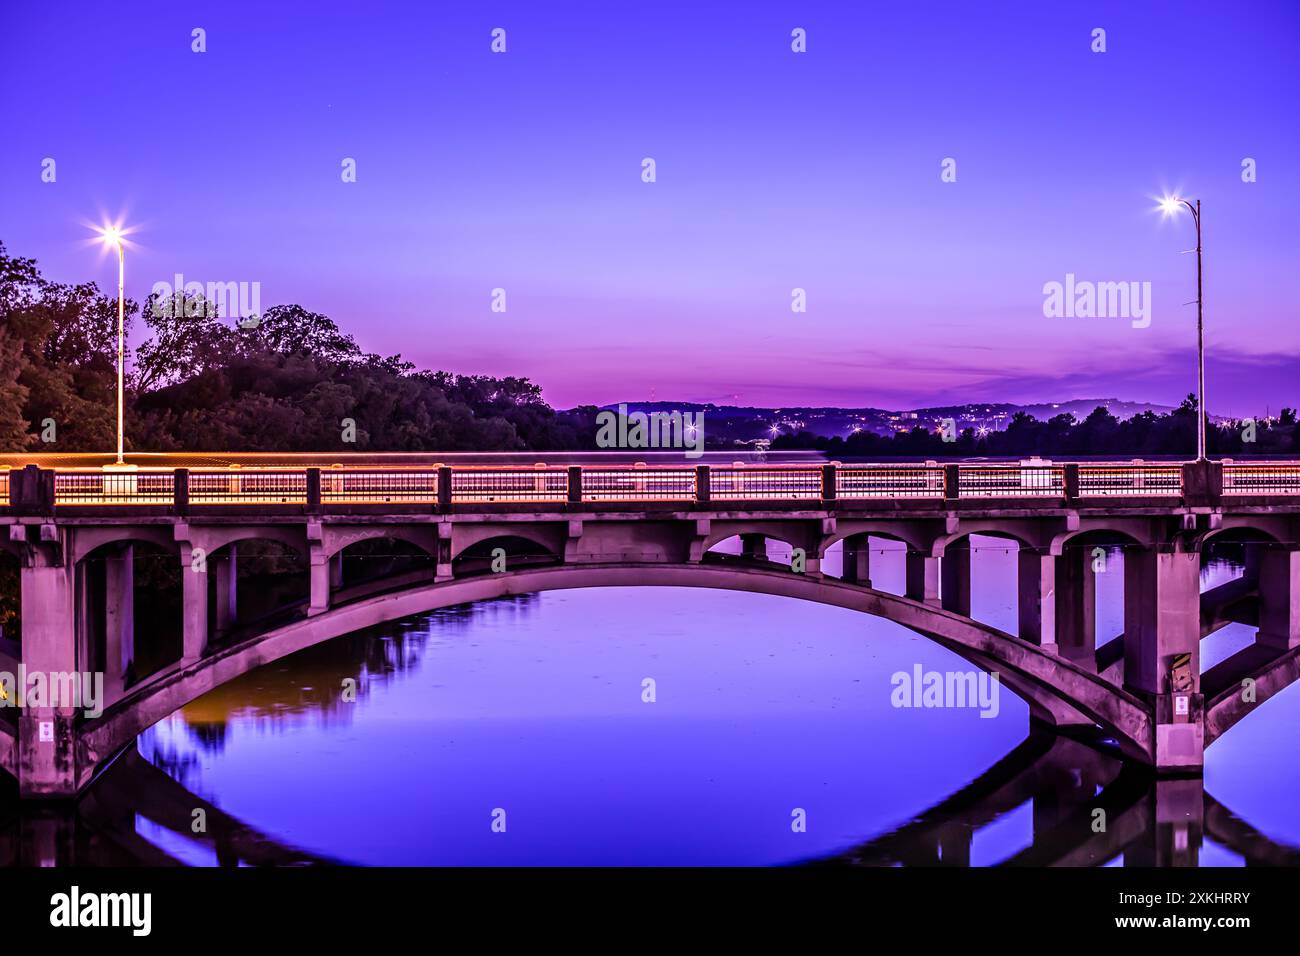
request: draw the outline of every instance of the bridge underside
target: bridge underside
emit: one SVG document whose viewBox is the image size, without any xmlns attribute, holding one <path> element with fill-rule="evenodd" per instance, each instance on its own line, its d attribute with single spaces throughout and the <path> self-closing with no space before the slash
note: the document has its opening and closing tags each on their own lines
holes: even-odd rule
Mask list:
<svg viewBox="0 0 1300 956">
<path fill-rule="evenodd" d="M 344 633 L 451 605 L 549 589 L 640 586 L 720 588 L 777 595 L 850 609 L 900 623 L 992 673 L 1027 702 L 1036 722 L 1058 728 L 1099 727 L 1133 760 L 1170 773 L 1198 773 L 1206 746 L 1300 675 L 1300 553 L 1293 519 L 1223 518 L 1207 525 L 1197 515 L 1003 512 L 992 508 L 960 514 L 923 512 L 851 517 L 821 510 L 565 513 L 285 518 L 117 521 L 12 524 L 4 548 L 21 560 L 23 610 L 22 665 L 30 672 L 106 671 L 108 707 L 94 718 L 65 706 L 24 707 L 15 725 L 0 722 L 0 766 L 17 776 L 24 797 L 67 797 L 81 791 L 107 761 L 148 727 L 209 690 L 265 664 Z M 174 660 L 141 676 L 132 622 L 133 552 L 137 547 L 172 556 L 181 570 L 181 636 Z M 238 567 L 249 539 L 271 543 L 302 562 L 302 604 L 252 627 L 238 624 Z M 970 535 L 1001 535 L 1017 550 L 1017 636 L 971 619 Z M 1097 647 L 1095 629 L 1096 544 L 1124 542 L 1125 627 L 1122 636 Z M 1200 595 L 1201 550 L 1210 539 L 1226 531 L 1247 536 L 1247 572 L 1242 579 Z M 382 581 L 348 581 L 342 567 L 344 553 L 377 540 L 402 541 L 404 557 Z M 871 587 L 870 541 L 875 536 L 900 542 L 905 552 L 905 593 L 899 596 Z M 1200 638 L 1232 622 L 1258 627 L 1255 643 L 1201 674 Z M 843 578 L 825 576 L 822 563 L 833 544 L 843 548 Z M 775 539 L 791 550 L 785 564 L 767 558 L 767 544 Z M 741 554 L 721 558 L 709 549 L 736 536 Z M 0 663 L 12 671 L 20 661 L 0 647 Z"/>
</svg>

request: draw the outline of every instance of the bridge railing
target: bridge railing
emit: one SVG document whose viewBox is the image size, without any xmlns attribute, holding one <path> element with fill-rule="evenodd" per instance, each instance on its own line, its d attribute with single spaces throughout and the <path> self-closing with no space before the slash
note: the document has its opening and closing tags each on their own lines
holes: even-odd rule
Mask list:
<svg viewBox="0 0 1300 956">
<path fill-rule="evenodd" d="M 697 496 L 697 471 L 692 468 L 647 468 L 625 469 L 583 469 L 581 473 L 582 501 L 693 501 Z"/>
<path fill-rule="evenodd" d="M 836 470 L 836 497 L 844 499 L 905 498 L 943 498 L 945 493 L 945 475 L 943 466 L 928 465 L 863 465 L 839 466 Z"/>
<path fill-rule="evenodd" d="M 150 506 L 173 507 L 255 505 L 331 506 L 401 504 L 443 509 L 454 505 L 599 503 L 604 502 L 807 502 L 840 499 L 846 502 L 891 499 L 962 500 L 1027 499 L 1073 501 L 1092 499 L 1200 500 L 1221 494 L 1233 496 L 1300 495 L 1300 462 L 1280 463 L 1101 463 L 1057 464 L 1036 461 L 1019 464 L 894 464 L 594 466 L 348 467 L 303 468 L 89 469 L 0 469 L 0 508 L 32 509 L 53 506 Z"/>
<path fill-rule="evenodd" d="M 1223 479 L 1222 490 L 1225 495 L 1282 495 L 1300 494 L 1300 463 L 1276 464 L 1251 464 L 1226 462 L 1223 466 Z"/>
<path fill-rule="evenodd" d="M 80 471 L 56 472 L 54 478 L 55 503 L 74 505 L 169 505 L 173 503 L 175 487 L 174 471 L 146 471 L 142 470 L 122 471 L 88 470 Z"/>
<path fill-rule="evenodd" d="M 305 470 L 276 469 L 242 470 L 233 469 L 218 471 L 190 471 L 188 477 L 188 500 L 191 505 L 275 504 L 305 504 L 307 500 L 307 474 Z"/>
<path fill-rule="evenodd" d="M 504 469 L 476 468 L 472 469 L 454 469 L 450 471 L 451 485 L 450 499 L 453 504 L 564 502 L 568 497 L 568 471 L 562 468 Z"/>
<path fill-rule="evenodd" d="M 1181 496 L 1182 490 L 1182 465 L 1133 463 L 1124 465 L 1079 465 L 1079 497 L 1116 497 Z"/>
<path fill-rule="evenodd" d="M 750 466 L 737 465 L 710 467 L 709 499 L 734 501 L 739 500 L 764 501 L 789 500 L 814 500 L 823 498 L 823 473 L 821 468 L 798 466 Z"/>
<path fill-rule="evenodd" d="M 331 468 L 321 470 L 320 496 L 324 505 L 403 503 L 432 503 L 438 499 L 438 472 L 432 469 L 407 471 L 355 471 Z"/>
<path fill-rule="evenodd" d="M 1064 467 L 1059 465 L 988 465 L 975 468 L 963 468 L 959 469 L 958 498 L 990 498 L 1063 497 L 1065 492 Z"/>
</svg>

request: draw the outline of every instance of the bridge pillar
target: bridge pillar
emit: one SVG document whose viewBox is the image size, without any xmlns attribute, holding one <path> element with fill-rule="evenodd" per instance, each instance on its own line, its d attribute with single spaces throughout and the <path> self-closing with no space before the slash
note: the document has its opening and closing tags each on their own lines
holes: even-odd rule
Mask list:
<svg viewBox="0 0 1300 956">
<path fill-rule="evenodd" d="M 970 863 L 974 831 L 972 827 L 958 822 L 948 825 L 939 831 L 937 852 L 938 862 L 944 866 L 969 867 Z"/>
<path fill-rule="evenodd" d="M 1045 551 L 1022 546 L 1018 553 L 1018 636 L 1051 652 L 1056 653 L 1056 558 Z"/>
<path fill-rule="evenodd" d="M 905 562 L 905 596 L 911 599 L 936 606 L 940 605 L 939 588 L 939 560 L 927 553 L 908 550 L 906 554 Z"/>
<path fill-rule="evenodd" d="M 767 561 L 767 555 L 766 538 L 761 534 L 741 534 L 741 554 L 743 558 L 752 560 Z"/>
<path fill-rule="evenodd" d="M 237 545 L 233 543 L 227 547 L 225 555 L 215 560 L 213 571 L 215 578 L 215 634 L 221 636 L 233 629 L 237 620 Z"/>
<path fill-rule="evenodd" d="M 309 616 L 329 611 L 330 600 L 331 563 L 322 546 L 313 541 L 310 545 L 310 570 L 309 574 L 310 596 L 308 612 Z"/>
<path fill-rule="evenodd" d="M 183 661 L 195 661 L 202 657 L 206 649 L 208 634 L 208 573 L 206 561 L 195 561 L 192 549 L 184 545 L 181 550 Z"/>
<path fill-rule="evenodd" d="M 330 582 L 330 587 L 337 590 L 343 588 L 343 551 L 341 549 L 329 558 L 330 570 L 329 574 Z"/>
<path fill-rule="evenodd" d="M 1125 628 L 1124 633 L 1125 685 L 1153 702 L 1155 766 L 1165 770 L 1195 770 L 1203 766 L 1204 732 L 1204 709 L 1200 686 L 1200 553 L 1174 550 L 1170 545 L 1152 549 L 1136 549 L 1125 555 Z M 1181 657 L 1186 663 L 1176 667 Z"/>
<path fill-rule="evenodd" d="M 1300 549 L 1292 547 L 1264 547 L 1257 550 L 1259 605 L 1259 628 L 1256 639 L 1259 644 L 1280 649 L 1289 649 L 1300 645 Z"/>
<path fill-rule="evenodd" d="M 942 605 L 944 609 L 969 617 L 971 613 L 971 539 L 967 537 L 947 545 L 940 561 Z"/>
<path fill-rule="evenodd" d="M 78 668 L 74 605 L 73 569 L 58 545 L 30 545 L 30 554 L 19 575 L 23 615 L 22 662 L 28 675 L 42 673 L 51 689 L 58 682 L 50 679 L 57 674 L 77 675 Z M 22 707 L 18 720 L 18 776 L 20 796 L 42 798 L 73 797 L 77 781 L 75 740 L 76 702 L 60 700 L 58 707 L 48 697 L 41 706 Z"/>
<path fill-rule="evenodd" d="M 1091 670 L 1096 669 L 1096 605 L 1095 590 L 1096 580 L 1089 549 L 1082 547 L 1067 547 L 1056 560 L 1057 618 L 1056 642 L 1061 656 Z"/>
<path fill-rule="evenodd" d="M 134 545 L 125 544 L 105 558 L 105 692 L 110 700 L 118 698 L 125 690 L 130 678 L 134 654 Z"/>
<path fill-rule="evenodd" d="M 854 534 L 845 538 L 843 544 L 843 568 L 842 577 L 845 582 L 857 584 L 868 589 L 872 586 L 870 576 L 870 540 L 868 534 Z"/>
</svg>

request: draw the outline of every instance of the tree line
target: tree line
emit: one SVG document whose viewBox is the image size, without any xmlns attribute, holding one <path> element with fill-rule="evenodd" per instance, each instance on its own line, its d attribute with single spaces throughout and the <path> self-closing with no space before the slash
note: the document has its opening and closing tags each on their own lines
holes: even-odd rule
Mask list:
<svg viewBox="0 0 1300 956">
<path fill-rule="evenodd" d="M 557 411 L 542 399 L 540 387 L 525 378 L 464 375 L 419 369 L 400 357 L 366 353 L 328 317 L 298 305 L 273 305 L 255 323 L 236 323 L 199 296 L 178 291 L 167 298 L 125 302 L 127 330 L 142 321 L 148 334 L 129 359 L 125 390 L 125 442 L 127 449 L 215 451 L 317 451 L 321 450 L 454 451 L 562 450 L 594 447 L 596 407 Z M 33 259 L 10 256 L 0 242 L 0 450 L 103 451 L 116 443 L 116 296 L 103 294 L 93 282 L 70 286 L 44 278 Z"/>
<path fill-rule="evenodd" d="M 1150 457 L 1196 455 L 1197 396 L 1189 394 L 1179 407 L 1164 415 L 1147 410 L 1121 421 L 1101 405 L 1081 421 L 1066 412 L 1043 421 L 1023 412 L 1015 413 L 1005 429 L 981 433 L 972 427 L 950 434 L 953 440 L 946 441 L 942 431 L 918 426 L 886 436 L 862 431 L 844 438 L 818 436 L 805 432 L 782 435 L 772 441 L 772 450 L 817 449 L 833 457 L 898 458 L 1068 456 Z M 1209 454 L 1256 457 L 1300 452 L 1300 429 L 1295 408 L 1284 408 L 1278 418 L 1266 421 L 1242 420 L 1225 423 L 1210 423 L 1206 437 Z"/>
</svg>

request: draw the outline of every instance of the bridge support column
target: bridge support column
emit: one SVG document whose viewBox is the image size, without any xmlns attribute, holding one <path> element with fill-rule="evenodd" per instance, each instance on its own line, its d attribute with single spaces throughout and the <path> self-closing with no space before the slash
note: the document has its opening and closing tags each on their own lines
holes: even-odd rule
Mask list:
<svg viewBox="0 0 1300 956">
<path fill-rule="evenodd" d="M 1137 549 L 1125 555 L 1125 685 L 1152 701 L 1153 713 L 1155 766 L 1162 770 L 1196 770 L 1203 766 L 1204 732 L 1204 704 L 1200 689 L 1200 554 L 1165 546 L 1154 549 Z M 1175 672 L 1175 664 L 1181 656 L 1187 663 Z"/>
<path fill-rule="evenodd" d="M 330 557 L 329 562 L 330 569 L 329 574 L 330 587 L 337 590 L 343 588 L 343 551 L 341 550 Z"/>
<path fill-rule="evenodd" d="M 1069 547 L 1056 560 L 1057 618 L 1056 640 L 1061 656 L 1091 670 L 1096 669 L 1095 576 L 1089 549 Z"/>
<path fill-rule="evenodd" d="M 105 693 L 111 701 L 122 695 L 130 679 L 134 653 L 134 547 L 127 543 L 105 558 Z"/>
<path fill-rule="evenodd" d="M 905 567 L 905 596 L 911 599 L 936 606 L 940 606 L 939 587 L 939 559 L 925 552 L 910 551 L 906 552 Z"/>
<path fill-rule="evenodd" d="M 767 561 L 767 555 L 766 538 L 760 534 L 741 534 L 741 554 L 743 558 L 752 560 Z"/>
<path fill-rule="evenodd" d="M 310 595 L 308 616 L 320 614 L 329 610 L 330 601 L 331 563 L 320 544 L 312 542 L 310 546 L 310 569 L 309 573 Z"/>
<path fill-rule="evenodd" d="M 218 636 L 223 636 L 234 628 L 237 618 L 237 545 L 232 543 L 226 549 L 226 554 L 214 562 L 215 585 L 215 631 Z"/>
<path fill-rule="evenodd" d="M 852 583 L 868 588 L 872 586 L 870 578 L 870 554 L 869 534 L 853 534 L 843 540 L 843 570 L 842 577 L 845 582 Z"/>
<path fill-rule="evenodd" d="M 38 673 L 44 674 L 48 691 L 65 682 L 52 679 L 58 674 L 78 675 L 75 628 L 73 568 L 65 562 L 61 546 L 31 545 L 30 555 L 19 575 L 23 615 L 22 661 L 28 676 Z M 58 798 L 74 796 L 77 784 L 76 747 L 76 701 L 59 700 L 57 708 L 49 697 L 39 706 L 26 706 L 19 711 L 17 756 L 19 789 L 22 798 Z"/>
<path fill-rule="evenodd" d="M 1300 549 L 1289 547 L 1264 547 L 1259 549 L 1257 560 L 1259 592 L 1259 628 L 1256 639 L 1258 643 L 1280 649 L 1289 649 L 1300 645 Z"/>
<path fill-rule="evenodd" d="M 944 609 L 969 617 L 971 613 L 971 554 L 970 537 L 948 544 L 940 561 L 942 605 Z"/>
<path fill-rule="evenodd" d="M 195 661 L 202 657 L 206 649 L 208 634 L 208 574 L 206 561 L 196 561 L 190 546 L 182 546 L 181 555 L 182 601 L 182 623 L 183 641 L 182 660 L 186 662 Z"/>
<path fill-rule="evenodd" d="M 1044 551 L 1021 547 L 1018 553 L 1018 636 L 1051 652 L 1056 653 L 1056 558 Z"/>
</svg>

